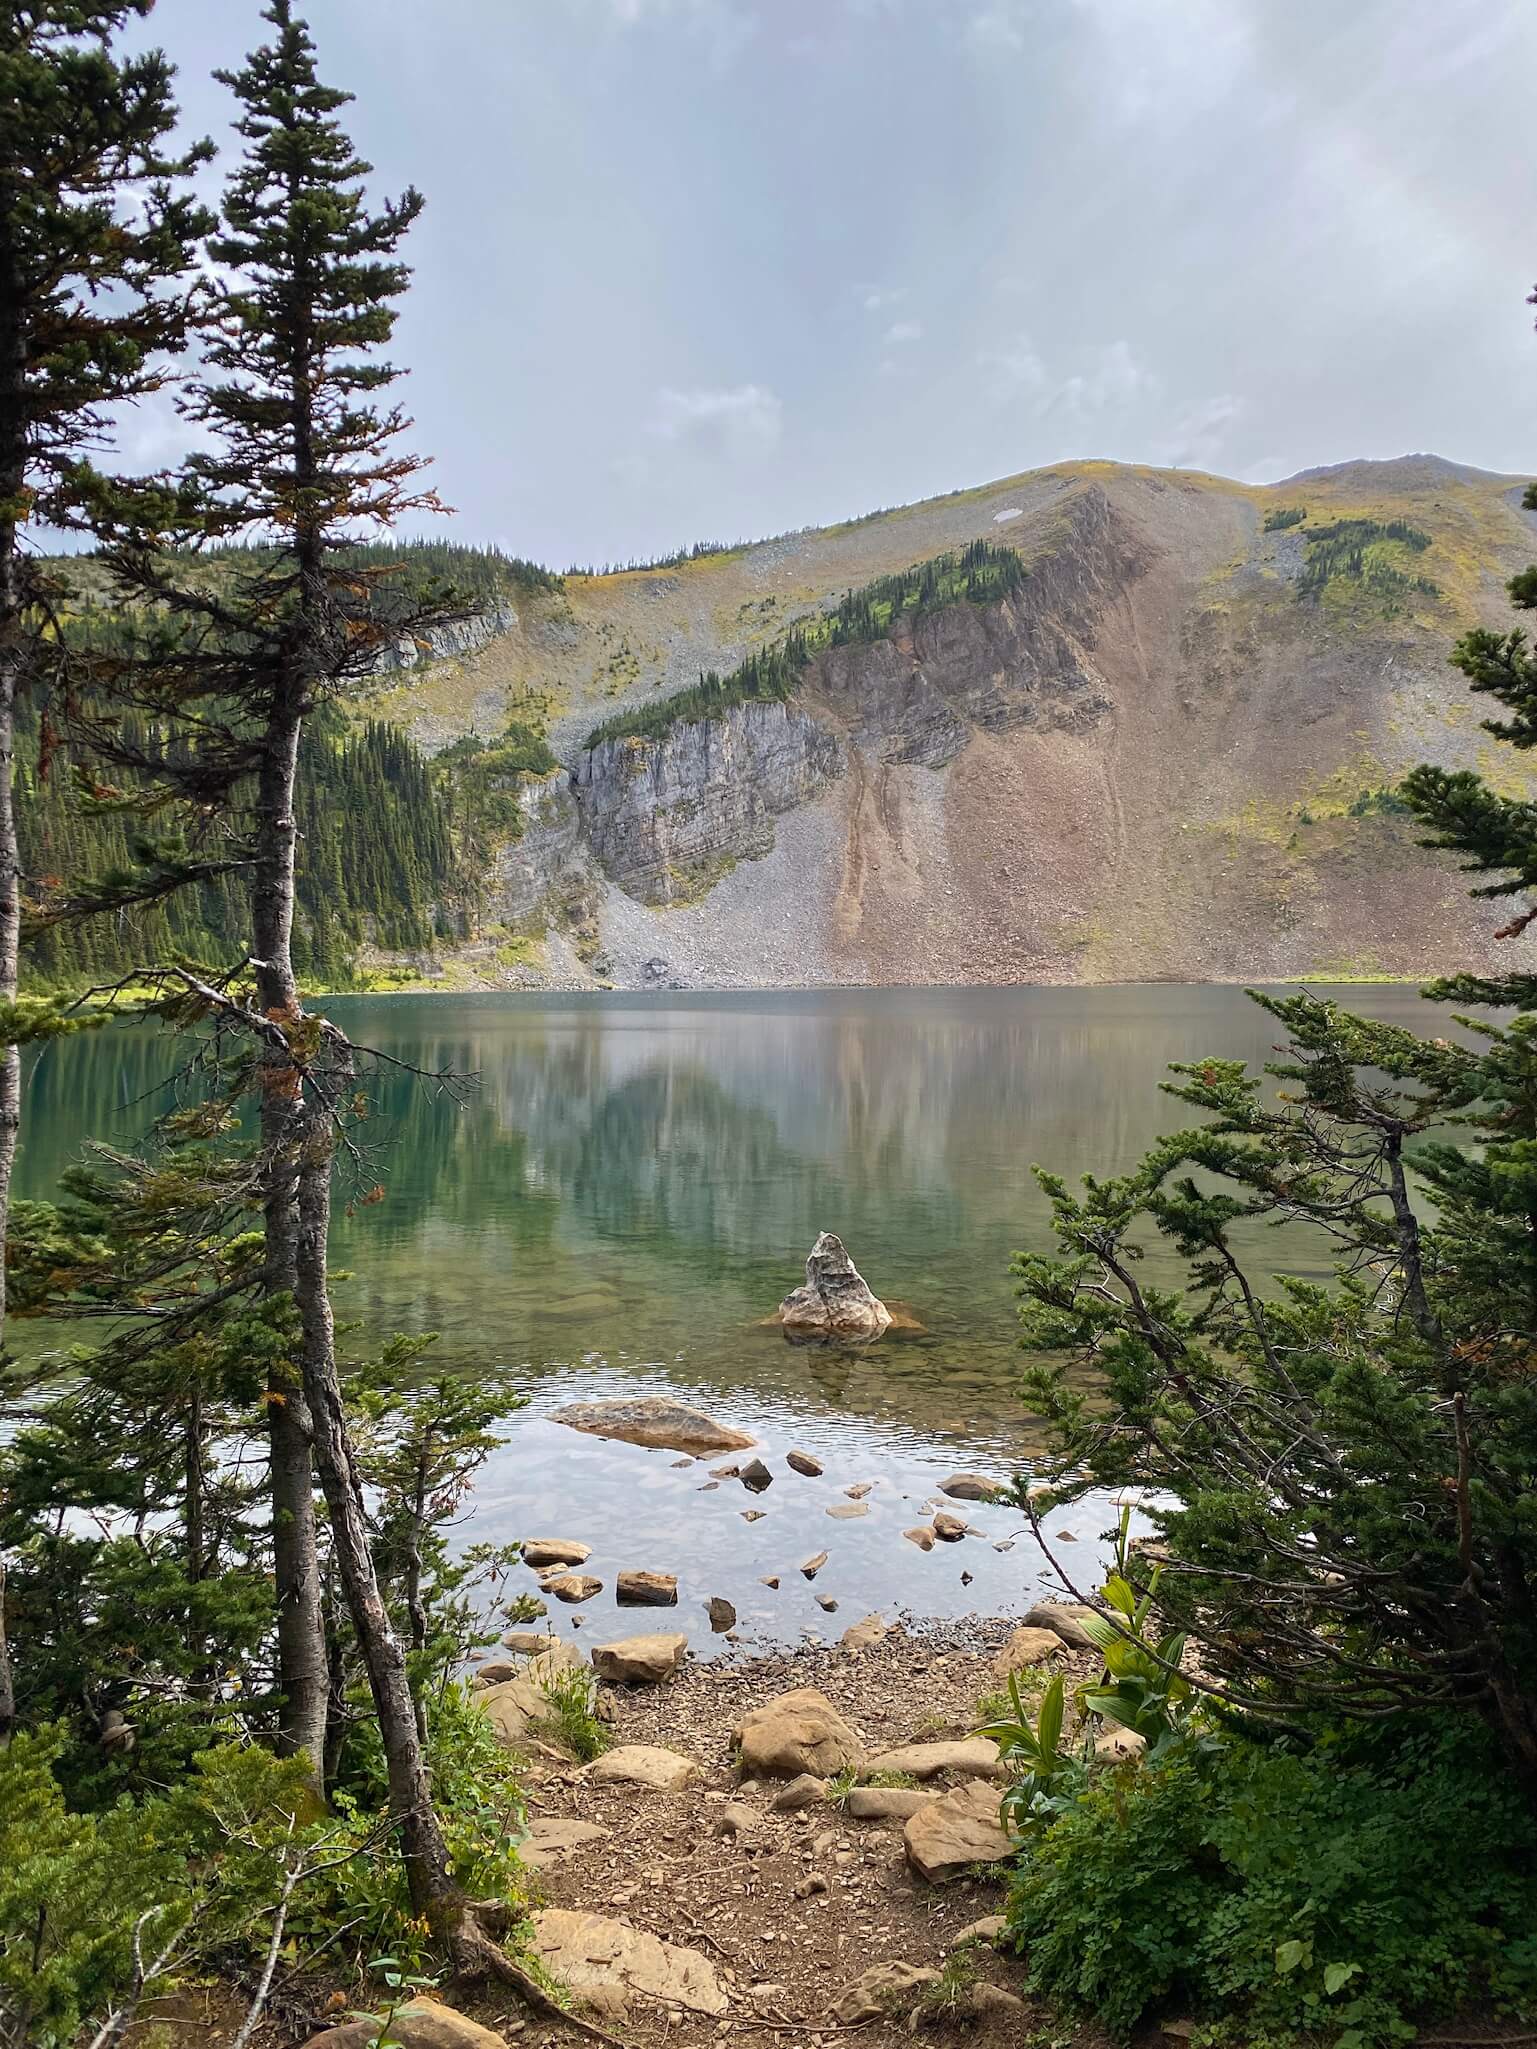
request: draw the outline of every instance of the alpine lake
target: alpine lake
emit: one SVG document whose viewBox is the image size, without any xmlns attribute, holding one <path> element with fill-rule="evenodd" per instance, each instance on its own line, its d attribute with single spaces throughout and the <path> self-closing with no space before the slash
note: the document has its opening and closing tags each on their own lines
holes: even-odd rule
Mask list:
<svg viewBox="0 0 1537 2049">
<path fill-rule="evenodd" d="M 332 997 L 320 1005 L 360 1042 L 420 1068 L 479 1077 L 466 1104 L 387 1065 L 371 1074 L 370 1171 L 384 1198 L 350 1206 L 340 1185 L 332 1247 L 345 1351 L 356 1358 L 394 1332 L 437 1332 L 436 1362 L 472 1376 L 503 1368 L 527 1399 L 485 1470 L 456 1535 L 462 1543 L 540 1536 L 582 1540 L 605 1590 L 578 1611 L 589 1642 L 652 1627 L 687 1629 L 701 1655 L 719 1647 L 704 1614 L 712 1595 L 734 1604 L 740 1641 L 758 1649 L 836 1637 L 869 1612 L 924 1618 L 1016 1614 L 1056 1585 L 1020 1511 L 935 1495 L 950 1472 L 1028 1473 L 1041 1438 L 1020 1397 L 1013 1253 L 1051 1250 L 1047 1203 L 1031 1171 L 1124 1173 L 1154 1138 L 1192 1115 L 1159 1091 L 1169 1063 L 1212 1055 L 1260 1064 L 1275 1057 L 1277 1023 L 1235 987 L 1152 984 L 1105 987 L 648 994 Z M 17 1193 L 45 1199 L 88 1139 L 130 1144 L 164 1107 L 178 1053 L 171 1038 L 135 1026 L 55 1042 L 29 1065 Z M 677 1396 L 755 1438 L 774 1483 L 759 1494 L 710 1472 L 754 1453 L 697 1459 L 578 1433 L 550 1417 L 569 1402 L 646 1394 Z M 837 1232 L 875 1292 L 918 1322 L 860 1348 L 790 1344 L 772 1319 L 820 1230 Z M 1092 1586 L 1113 1506 L 1093 1497 L 1048 1521 L 1075 1581 Z M 1438 1014 L 1407 986 L 1317 989 L 1373 1016 L 1433 1030 Z M 1323 1245 L 1260 1230 L 1250 1243 L 1257 1271 L 1326 1275 Z M 677 1575 L 677 1610 L 616 1610 L 612 1582 L 625 1567 Z M 925 1553 L 901 1536 L 941 1504 L 965 1515 L 973 1534 Z M 812 1454 L 824 1475 L 806 1479 L 784 1463 L 791 1448 Z M 1177 1268 L 1153 1246 L 1146 1273 L 1170 1281 Z M 862 1485 L 864 1514 L 829 1516 Z M 810 1582 L 797 1567 L 823 1549 L 829 1560 Z M 569 1632 L 574 1613 L 552 1601 L 551 1626 Z M 503 1593 L 535 1587 L 520 1567 Z M 28 1349 L 52 1335 L 29 1326 Z"/>
</svg>

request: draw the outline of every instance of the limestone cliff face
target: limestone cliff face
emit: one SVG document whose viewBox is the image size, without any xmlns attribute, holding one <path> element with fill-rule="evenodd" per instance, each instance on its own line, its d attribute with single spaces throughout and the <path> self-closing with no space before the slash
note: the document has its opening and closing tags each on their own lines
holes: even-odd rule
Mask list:
<svg viewBox="0 0 1537 2049">
<path fill-rule="evenodd" d="M 583 835 L 580 813 L 567 776 L 559 773 L 525 786 L 518 796 L 525 822 L 520 839 L 497 852 L 490 881 L 497 919 L 516 929 L 543 926 L 579 913 L 602 885 Z"/>
<path fill-rule="evenodd" d="M 477 652 L 499 636 L 510 632 L 518 623 L 517 610 L 507 601 L 498 601 L 476 613 L 431 627 L 419 635 L 403 635 L 389 647 L 381 650 L 373 665 L 375 673 L 386 674 L 412 669 L 419 664 L 446 659 L 458 659 Z"/>
<path fill-rule="evenodd" d="M 613 740 L 582 754 L 570 778 L 584 835 L 605 870 L 627 893 L 649 904 L 667 904 L 693 895 L 735 860 L 766 853 L 773 844 L 773 817 L 813 800 L 839 774 L 844 761 L 837 735 L 797 704 L 765 702 L 737 705 L 715 719 L 677 725 L 661 738 Z"/>
</svg>

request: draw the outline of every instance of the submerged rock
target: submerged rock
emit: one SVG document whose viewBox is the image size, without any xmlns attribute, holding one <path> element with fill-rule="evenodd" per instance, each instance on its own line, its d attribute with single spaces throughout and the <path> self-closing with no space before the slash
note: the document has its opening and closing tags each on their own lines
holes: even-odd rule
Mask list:
<svg viewBox="0 0 1537 2049">
<path fill-rule="evenodd" d="M 820 1234 L 806 1263 L 806 1283 L 786 1297 L 780 1305 L 779 1319 L 785 1330 L 803 1335 L 872 1340 L 889 1328 L 893 1319 L 886 1307 L 871 1291 L 836 1235 L 825 1232 Z"/>
<path fill-rule="evenodd" d="M 628 1442 L 651 1448 L 666 1448 L 698 1455 L 752 1448 L 753 1437 L 715 1420 L 703 1411 L 669 1397 L 647 1396 L 575 1403 L 553 1412 L 550 1419 L 584 1433 Z"/>
</svg>

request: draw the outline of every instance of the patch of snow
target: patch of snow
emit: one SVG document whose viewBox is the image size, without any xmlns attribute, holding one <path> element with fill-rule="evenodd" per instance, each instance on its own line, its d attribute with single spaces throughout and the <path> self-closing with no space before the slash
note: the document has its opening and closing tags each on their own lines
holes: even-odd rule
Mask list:
<svg viewBox="0 0 1537 2049">
<path fill-rule="evenodd" d="M 1022 508 L 1007 508 L 996 513 L 993 517 L 993 523 L 1001 525 L 1023 516 Z"/>
</svg>

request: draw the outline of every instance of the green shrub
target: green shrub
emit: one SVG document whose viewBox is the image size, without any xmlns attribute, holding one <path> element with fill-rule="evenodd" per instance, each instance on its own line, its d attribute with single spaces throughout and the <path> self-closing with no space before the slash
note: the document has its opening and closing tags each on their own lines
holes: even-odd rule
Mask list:
<svg viewBox="0 0 1537 2049">
<path fill-rule="evenodd" d="M 1028 1957 L 1033 1988 L 1125 2035 L 1151 2010 L 1169 2003 L 1213 2023 L 1213 2036 L 1256 2048 L 1309 2036 L 1349 2049 L 1412 2039 L 1415 2020 L 1478 1999 L 1520 2013 L 1537 2005 L 1537 1863 L 1531 1855 L 1531 1817 L 1480 1731 L 1420 1719 L 1322 1743 L 1308 1756 L 1237 1740 L 1214 1752 L 1186 1751 L 1161 1767 L 1099 1777 L 1072 1809 L 1029 1844 L 1010 1896 L 1011 1933 Z"/>
<path fill-rule="evenodd" d="M 591 1761 L 609 1748 L 609 1737 L 597 1714 L 597 1686 L 593 1674 L 589 1670 L 571 1669 L 555 1673 L 542 1682 L 540 1689 L 549 1706 L 546 1725 L 555 1739 L 582 1761 Z"/>
<path fill-rule="evenodd" d="M 1306 507 L 1280 507 L 1272 510 L 1266 517 L 1264 523 L 1264 532 L 1271 532 L 1287 530 L 1302 523 L 1307 517 Z"/>
</svg>

